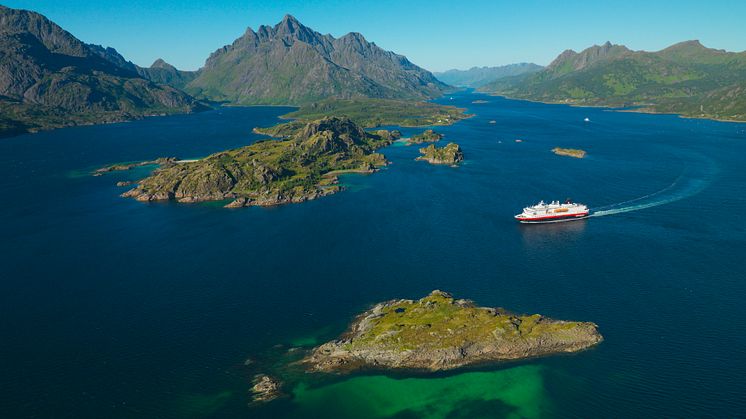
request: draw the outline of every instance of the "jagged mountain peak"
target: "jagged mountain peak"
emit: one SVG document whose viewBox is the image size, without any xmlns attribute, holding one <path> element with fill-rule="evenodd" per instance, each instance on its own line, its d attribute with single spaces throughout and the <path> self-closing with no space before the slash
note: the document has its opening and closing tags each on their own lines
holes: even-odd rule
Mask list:
<svg viewBox="0 0 746 419">
<path fill-rule="evenodd" d="M 607 40 L 604 44 L 591 46 L 578 53 L 571 49 L 563 51 L 547 68 L 555 71 L 561 74 L 585 68 L 599 61 L 618 57 L 631 52 L 626 46 L 614 44 Z"/>
<path fill-rule="evenodd" d="M 175 69 L 175 67 L 167 62 L 161 58 L 157 58 L 151 65 L 150 68 L 172 69 Z"/>
<path fill-rule="evenodd" d="M 299 104 L 331 97 L 349 98 L 355 97 L 400 98 L 428 99 L 441 95 L 445 86 L 430 73 L 414 65 L 403 56 L 382 49 L 367 41 L 361 33 L 351 32 L 339 38 L 317 32 L 301 23 L 291 15 L 287 15 L 275 26 L 261 25 L 256 32 L 250 28 L 232 44 L 217 50 L 209 57 L 198 77 L 187 86 L 188 91 L 206 98 L 244 104 Z"/>
</svg>

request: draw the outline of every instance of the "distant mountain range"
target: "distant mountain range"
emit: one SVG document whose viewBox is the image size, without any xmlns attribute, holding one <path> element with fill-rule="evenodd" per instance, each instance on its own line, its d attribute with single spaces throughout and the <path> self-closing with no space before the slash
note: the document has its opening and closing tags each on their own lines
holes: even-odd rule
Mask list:
<svg viewBox="0 0 746 419">
<path fill-rule="evenodd" d="M 282 21 L 273 27 L 261 25 L 256 32 L 250 28 L 230 45 L 220 48 L 210 56 L 196 78 L 186 86 L 186 91 L 202 98 L 239 104 L 300 104 L 331 97 L 344 98 L 368 97 L 423 100 L 440 96 L 447 87 L 429 72 L 411 63 L 406 57 L 384 50 L 368 41 L 360 33 L 349 33 L 339 38 L 321 34 L 303 25 L 290 15 L 286 15 Z"/>
<path fill-rule="evenodd" d="M 434 73 L 435 77 L 444 83 L 455 86 L 477 88 L 485 85 L 505 77 L 516 76 L 524 74 L 538 72 L 544 68 L 539 65 L 531 63 L 518 63 L 494 67 L 473 67 L 467 70 L 462 70 L 454 69 L 443 72 L 438 72 Z"/>
<path fill-rule="evenodd" d="M 84 43 L 39 13 L 0 6 L 0 136 L 65 126 L 119 121 L 151 115 L 195 111 L 207 108 L 206 101 L 241 105 L 264 104 L 303 105 L 328 99 L 364 99 L 429 100 L 451 89 L 447 84 L 476 87 L 483 91 L 524 99 L 584 105 L 637 106 L 643 111 L 680 113 L 687 116 L 737 120 L 746 120 L 746 53 L 734 53 L 705 48 L 697 41 L 684 42 L 657 52 L 632 51 L 623 46 L 609 43 L 589 48 L 579 53 L 569 50 L 562 53 L 547 68 L 525 63 L 499 67 L 487 67 L 447 71 L 436 76 L 410 62 L 406 57 L 381 49 L 358 33 L 349 33 L 339 38 L 317 33 L 288 14 L 275 26 L 260 26 L 256 32 L 250 28 L 231 44 L 216 50 L 199 71 L 181 71 L 160 59 L 146 69 L 129 62 L 114 49 Z"/>
<path fill-rule="evenodd" d="M 571 50 L 564 51 L 545 69 L 536 73 L 504 78 L 484 86 L 480 90 L 512 97 L 546 102 L 619 107 L 634 106 L 643 111 L 681 114 L 685 116 L 733 120 L 746 120 L 746 52 L 737 53 L 707 48 L 698 41 L 688 41 L 676 44 L 657 52 L 633 51 L 624 46 L 608 43 L 593 46 L 578 53 Z"/>
<path fill-rule="evenodd" d="M 411 63 L 406 57 L 381 49 L 358 33 L 350 33 L 339 38 L 321 34 L 303 25 L 289 14 L 276 26 L 262 26 L 255 32 L 250 28 L 232 44 L 222 47 L 209 56 L 203 68 L 197 71 L 181 71 L 160 59 L 148 68 L 139 67 L 125 59 L 114 49 L 84 43 L 39 13 L 0 6 L 0 136 L 71 125 L 119 121 L 148 115 L 195 111 L 207 108 L 200 100 L 242 105 L 257 104 L 300 105 L 327 98 L 380 98 L 414 100 L 425 100 L 437 97 L 450 88 L 427 71 Z"/>
<path fill-rule="evenodd" d="M 41 129 L 80 124 L 117 121 L 155 114 L 193 111 L 203 107 L 193 97 L 171 86 L 152 82 L 139 75 L 137 67 L 127 61 L 113 49 L 84 43 L 38 13 L 0 6 L 0 135 L 9 135 Z"/>
</svg>

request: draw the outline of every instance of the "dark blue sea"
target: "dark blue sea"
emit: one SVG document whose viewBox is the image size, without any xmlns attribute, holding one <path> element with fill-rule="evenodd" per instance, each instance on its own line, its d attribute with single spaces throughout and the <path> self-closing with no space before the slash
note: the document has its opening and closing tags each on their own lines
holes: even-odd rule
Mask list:
<svg viewBox="0 0 746 419">
<path fill-rule="evenodd" d="M 467 160 L 459 167 L 441 167 L 414 160 L 418 148 L 396 144 L 382 151 L 393 164 L 372 175 L 344 175 L 345 192 L 302 204 L 231 210 L 212 204 L 145 204 L 121 197 L 116 182 L 144 177 L 152 167 L 94 177 L 90 170 L 113 163 L 173 156 L 192 159 L 259 140 L 252 127 L 273 125 L 290 107 L 225 108 L 200 114 L 154 118 L 128 123 L 63 129 L 0 140 L 0 416 L 12 418 L 352 417 L 356 418 L 601 417 L 746 417 L 746 124 L 729 123 L 524 102 L 461 92 L 438 102 L 466 107 L 474 117 L 437 130 L 462 146 Z M 287 397 L 264 406 L 249 406 L 252 375 L 276 369 L 293 347 L 309 347 L 338 335 L 352 317 L 380 300 L 421 297 L 433 289 L 518 312 L 597 323 L 606 341 L 586 352 L 430 376 L 372 374 L 321 379 L 299 375 L 286 382 Z M 536 201 L 570 198 L 589 205 L 599 215 L 582 221 L 543 225 L 517 225 L 512 216 Z M 556 146 L 586 149 L 586 159 L 555 156 L 550 150 Z M 405 136 L 423 130 L 406 128 Z"/>
</svg>

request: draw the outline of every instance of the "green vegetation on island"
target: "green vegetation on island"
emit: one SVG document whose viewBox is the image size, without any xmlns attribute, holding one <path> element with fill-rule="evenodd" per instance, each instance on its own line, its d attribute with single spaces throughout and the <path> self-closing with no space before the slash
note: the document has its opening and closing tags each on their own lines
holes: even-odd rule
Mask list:
<svg viewBox="0 0 746 419">
<path fill-rule="evenodd" d="M 438 133 L 431 129 L 428 129 L 420 134 L 414 135 L 410 137 L 407 141 L 407 145 L 418 144 L 429 142 L 437 142 L 443 138 L 442 134 Z"/>
<path fill-rule="evenodd" d="M 97 169 L 93 172 L 93 176 L 99 176 L 105 173 L 117 171 L 125 171 L 133 169 L 133 168 L 151 165 L 158 165 L 163 168 L 176 164 L 179 160 L 174 157 L 162 157 L 154 160 L 134 162 L 119 163 L 107 166 Z"/>
<path fill-rule="evenodd" d="M 445 146 L 439 148 L 432 144 L 426 147 L 418 149 L 422 156 L 418 156 L 416 160 L 426 161 L 432 164 L 440 164 L 455 165 L 464 160 L 464 155 L 459 145 L 455 143 L 450 143 Z"/>
<path fill-rule="evenodd" d="M 584 158 L 587 154 L 585 150 L 578 149 L 564 148 L 556 147 L 551 151 L 557 155 L 565 156 L 577 158 Z"/>
<path fill-rule="evenodd" d="M 657 52 L 633 51 L 619 45 L 606 44 L 589 48 L 579 53 L 569 50 L 562 53 L 545 69 L 537 73 L 505 78 L 484 86 L 480 90 L 515 98 L 545 102 L 589 106 L 634 107 L 637 112 L 674 113 L 689 117 L 742 121 L 746 121 L 746 52 L 737 53 L 707 48 L 697 41 L 689 41 L 676 44 Z"/>
<path fill-rule="evenodd" d="M 420 300 L 394 300 L 378 304 L 355 319 L 344 334 L 337 339 L 317 347 L 301 362 L 311 371 L 344 373 L 367 369 L 393 369 L 443 371 L 472 365 L 579 351 L 592 347 L 603 340 L 594 323 L 554 320 L 538 315 L 516 315 L 499 308 L 478 307 L 471 301 L 454 299 L 449 293 L 434 291 Z"/>
<path fill-rule="evenodd" d="M 143 201 L 175 200 L 179 202 L 191 202 L 231 200 L 227 207 L 262 206 L 301 202 L 340 191 L 335 173 L 350 171 L 369 173 L 388 163 L 383 155 L 374 151 L 379 148 L 390 144 L 398 138 L 398 134 L 383 130 L 370 133 L 347 118 L 331 117 L 308 123 L 285 139 L 260 141 L 245 147 L 217 153 L 200 160 L 167 166 L 156 170 L 151 176 L 140 181 L 137 187 L 122 195 Z"/>
<path fill-rule="evenodd" d="M 291 135 L 308 122 L 326 117 L 345 117 L 366 128 L 390 125 L 409 127 L 440 125 L 449 125 L 470 116 L 464 113 L 466 109 L 432 103 L 386 99 L 328 99 L 303 105 L 296 111 L 287 114 L 282 117 L 294 119 L 293 121 L 265 128 L 255 128 L 254 132 L 275 137 L 285 137 Z"/>
</svg>

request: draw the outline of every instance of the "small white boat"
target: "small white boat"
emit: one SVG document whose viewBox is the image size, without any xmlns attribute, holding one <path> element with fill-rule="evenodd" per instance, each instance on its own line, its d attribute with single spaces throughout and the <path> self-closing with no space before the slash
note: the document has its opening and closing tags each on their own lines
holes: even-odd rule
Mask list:
<svg viewBox="0 0 746 419">
<path fill-rule="evenodd" d="M 590 120 L 587 116 L 585 119 L 584 117 L 584 122 L 590 122 Z"/>
</svg>

